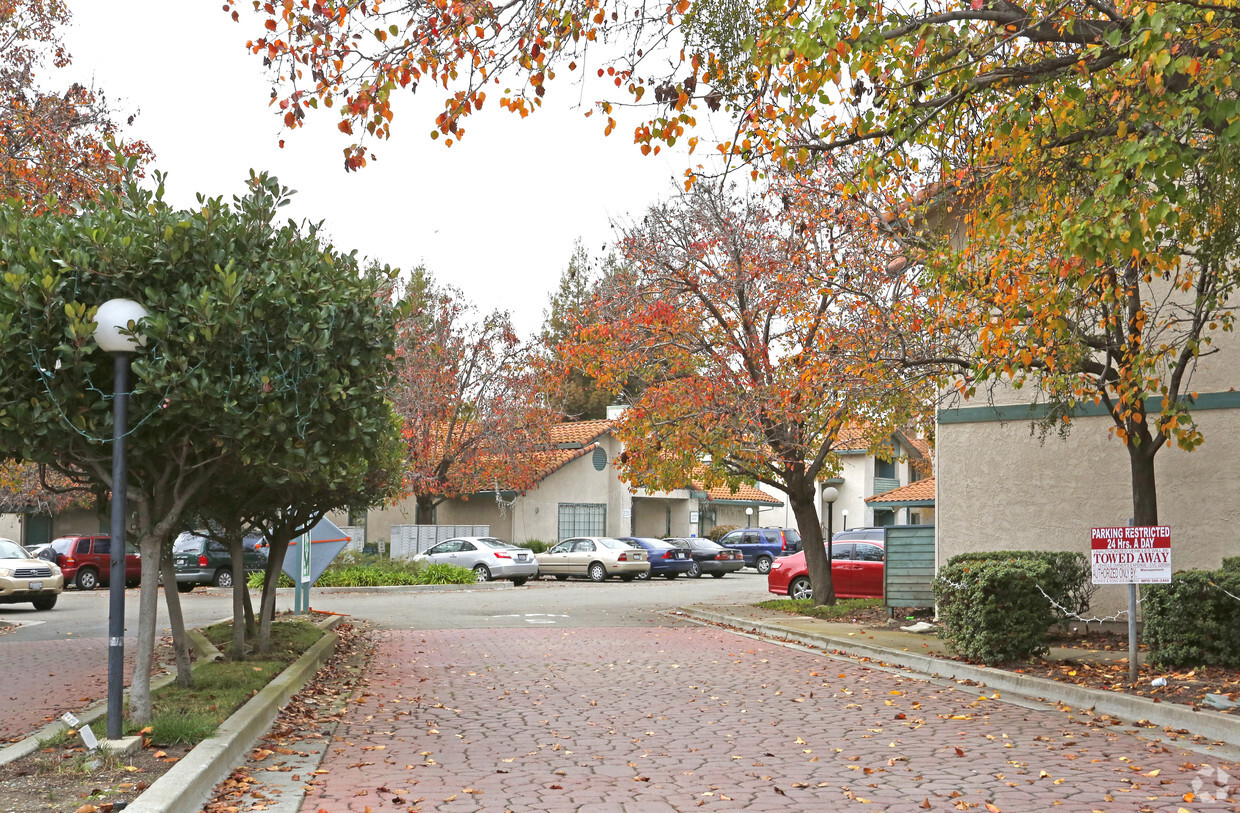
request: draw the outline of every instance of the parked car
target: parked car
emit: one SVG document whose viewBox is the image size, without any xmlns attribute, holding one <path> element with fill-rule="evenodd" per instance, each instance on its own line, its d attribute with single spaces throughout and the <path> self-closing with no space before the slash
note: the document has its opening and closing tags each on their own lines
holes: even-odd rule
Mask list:
<svg viewBox="0 0 1240 813">
<path fill-rule="evenodd" d="M 636 547 L 640 546 L 647 551 L 647 558 L 651 566 L 644 574 L 638 574 L 638 579 L 648 579 L 654 576 L 662 576 L 670 580 L 689 572 L 694 562 L 689 551 L 657 538 L 623 537 L 621 541 L 627 542 Z"/>
<path fill-rule="evenodd" d="M 64 583 L 62 572 L 58 566 L 45 560 L 34 558 L 18 543 L 9 539 L 0 539 L 0 604 L 31 602 L 37 611 L 51 610 L 55 605 Z"/>
<path fill-rule="evenodd" d="M 705 573 L 715 578 L 721 578 L 727 574 L 741 570 L 744 566 L 743 555 L 740 550 L 723 547 L 709 539 L 694 537 L 690 538 L 669 538 L 665 540 L 673 545 L 688 550 L 692 557 L 691 566 L 687 573 L 688 577 L 699 578 Z"/>
<path fill-rule="evenodd" d="M 768 574 L 775 559 L 797 553 L 801 548 L 801 536 L 796 529 L 746 528 L 729 532 L 718 540 L 719 546 L 740 550 L 743 556 L 744 566 L 755 568 L 760 574 Z"/>
<path fill-rule="evenodd" d="M 54 539 L 51 543 L 55 556 L 55 564 L 61 569 L 66 585 L 72 583 L 80 590 L 91 590 L 110 583 L 111 545 L 110 535 L 70 535 Z M 141 574 L 141 557 L 133 546 L 128 545 L 125 560 L 125 586 L 139 585 Z"/>
<path fill-rule="evenodd" d="M 24 546 L 32 558 L 36 558 L 51 562 L 55 562 L 55 552 L 50 542 Z"/>
<path fill-rule="evenodd" d="M 834 534 L 832 542 L 831 576 L 835 595 L 841 598 L 882 598 L 884 593 L 884 547 L 881 541 L 849 541 L 846 536 L 861 533 L 856 530 Z M 797 599 L 812 597 L 812 585 L 808 575 L 804 551 L 774 562 L 768 576 L 768 592 Z"/>
<path fill-rule="evenodd" d="M 543 553 L 536 555 L 540 575 L 554 575 L 559 581 L 574 576 L 587 577 L 596 582 L 601 582 L 612 576 L 618 576 L 625 581 L 632 581 L 650 569 L 647 551 L 615 538 L 603 537 L 578 537 L 564 540 Z"/>
<path fill-rule="evenodd" d="M 413 559 L 431 563 L 446 563 L 472 569 L 480 582 L 492 580 L 511 580 L 515 586 L 522 586 L 528 579 L 537 577 L 540 565 L 530 550 L 515 546 L 494 537 L 458 537 L 439 543 Z"/>
<path fill-rule="evenodd" d="M 173 558 L 178 592 L 187 593 L 200 584 L 228 588 L 233 586 L 233 568 L 231 556 L 226 546 L 201 534 L 187 532 L 179 535 L 173 545 Z M 247 537 L 243 542 L 243 566 L 246 574 L 265 571 L 268 556 L 258 537 Z"/>
</svg>

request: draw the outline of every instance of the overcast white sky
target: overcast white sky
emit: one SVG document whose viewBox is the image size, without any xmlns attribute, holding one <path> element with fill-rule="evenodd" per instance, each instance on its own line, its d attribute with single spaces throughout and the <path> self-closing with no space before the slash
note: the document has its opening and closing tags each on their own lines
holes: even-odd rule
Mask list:
<svg viewBox="0 0 1240 813">
<path fill-rule="evenodd" d="M 268 102 L 271 87 L 259 60 L 245 52 L 244 43 L 258 30 L 253 18 L 234 24 L 217 2 L 198 0 L 74 0 L 74 25 L 65 38 L 74 59 L 72 77 L 103 89 L 115 108 L 139 115 L 127 135 L 147 140 L 156 154 L 154 167 L 169 173 L 168 196 L 175 205 L 192 206 L 195 193 L 230 196 L 240 193 L 250 168 L 270 171 L 299 193 L 286 212 L 298 219 L 323 220 L 336 245 L 405 269 L 424 263 L 438 278 L 458 286 L 480 309 L 509 309 L 523 335 L 535 332 L 579 236 L 593 255 L 611 241 L 610 219 L 640 214 L 651 203 L 674 192 L 690 159 L 683 154 L 643 157 L 631 141 L 631 126 L 604 138 L 598 115 L 585 120 L 582 108 L 571 109 L 581 96 L 565 75 L 550 84 L 544 109 L 522 121 L 493 105 L 469 123 L 465 139 L 450 148 L 428 138 L 440 96 L 410 96 L 397 113 L 392 141 L 370 143 L 380 158 L 358 173 L 344 172 L 341 150 L 352 139 L 337 133 L 335 112 L 323 110 L 298 131 L 284 131 Z"/>
</svg>

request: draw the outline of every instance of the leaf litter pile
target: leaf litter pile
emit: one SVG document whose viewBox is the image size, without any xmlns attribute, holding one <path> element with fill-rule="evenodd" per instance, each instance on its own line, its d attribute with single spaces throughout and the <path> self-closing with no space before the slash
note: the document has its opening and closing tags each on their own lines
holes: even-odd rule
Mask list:
<svg viewBox="0 0 1240 813">
<path fill-rule="evenodd" d="M 251 750 L 244 765 L 233 770 L 227 779 L 215 788 L 212 797 L 202 809 L 204 813 L 232 813 L 268 810 L 290 787 L 302 792 L 316 781 L 318 761 L 313 754 L 324 749 L 364 673 L 365 663 L 373 653 L 374 646 L 370 628 L 352 623 L 343 623 L 335 628 L 338 638 L 333 654 L 307 685 L 286 704 L 267 733 Z"/>
</svg>

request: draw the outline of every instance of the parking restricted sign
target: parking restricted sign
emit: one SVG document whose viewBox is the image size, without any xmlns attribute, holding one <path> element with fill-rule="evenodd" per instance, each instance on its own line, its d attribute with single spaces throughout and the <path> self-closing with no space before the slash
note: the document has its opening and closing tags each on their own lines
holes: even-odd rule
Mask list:
<svg viewBox="0 0 1240 813">
<path fill-rule="evenodd" d="M 1169 526 L 1093 528 L 1091 534 L 1092 584 L 1136 584 L 1169 583 L 1171 579 L 1171 539 Z"/>
</svg>

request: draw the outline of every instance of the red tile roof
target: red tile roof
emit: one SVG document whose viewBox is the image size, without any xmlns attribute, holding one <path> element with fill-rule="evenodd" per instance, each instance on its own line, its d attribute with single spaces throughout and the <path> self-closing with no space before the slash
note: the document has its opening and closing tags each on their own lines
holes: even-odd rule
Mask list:
<svg viewBox="0 0 1240 813">
<path fill-rule="evenodd" d="M 584 445 L 592 442 L 603 435 L 612 431 L 614 421 L 606 420 L 585 421 L 569 422 L 552 425 L 549 429 L 550 442 L 554 445 L 561 445 L 578 443 Z"/>
<path fill-rule="evenodd" d="M 882 494 L 867 497 L 865 502 L 875 504 L 894 502 L 935 501 L 935 477 L 929 477 Z"/>
<path fill-rule="evenodd" d="M 752 485 L 740 484 L 734 491 L 726 485 L 717 486 L 706 491 L 709 501 L 722 500 L 741 501 L 777 505 L 783 505 L 782 501 Z M 704 490 L 699 482 L 694 482 L 693 487 L 698 490 Z"/>
</svg>

